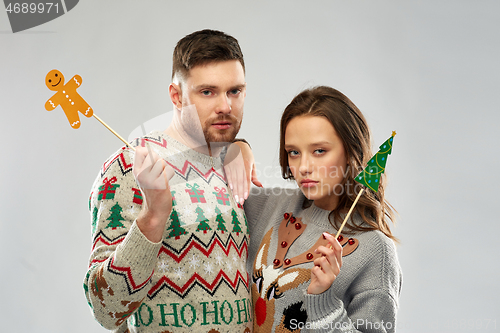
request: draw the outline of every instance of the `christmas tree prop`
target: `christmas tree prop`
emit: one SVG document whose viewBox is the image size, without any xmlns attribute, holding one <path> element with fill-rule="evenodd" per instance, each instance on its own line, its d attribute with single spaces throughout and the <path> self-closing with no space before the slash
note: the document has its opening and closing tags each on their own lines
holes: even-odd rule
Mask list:
<svg viewBox="0 0 500 333">
<path fill-rule="evenodd" d="M 362 172 L 356 176 L 355 180 L 359 183 L 367 187 L 376 192 L 378 191 L 379 184 L 380 178 L 382 173 L 384 173 L 388 155 L 390 155 L 392 151 L 392 143 L 396 132 L 393 132 L 392 136 L 387 140 L 379 147 L 379 151 L 374 155 L 368 163 L 366 168 Z"/>
<path fill-rule="evenodd" d="M 105 227 L 108 228 L 112 228 L 113 230 L 117 228 L 118 227 L 124 227 L 124 225 L 119 221 L 126 220 L 122 217 L 121 213 L 123 210 L 119 205 L 117 202 L 110 210 L 112 214 L 106 219 L 112 221 Z"/>
<path fill-rule="evenodd" d="M 372 157 L 368 163 L 366 168 L 355 177 L 355 181 L 367 187 L 376 192 L 378 191 L 381 176 L 384 172 L 388 156 L 392 153 L 392 149 L 393 139 L 397 132 L 393 131 L 392 136 L 388 139 L 379 147 L 379 151 Z M 346 216 L 343 222 L 336 235 L 337 239 L 342 230 L 350 216 L 354 208 L 365 189 L 363 187 L 358 194 Z"/>
<path fill-rule="evenodd" d="M 135 148 L 130 145 L 116 132 L 96 115 L 93 110 L 89 105 L 79 94 L 76 90 L 82 85 L 82 77 L 78 75 L 73 76 L 65 85 L 65 80 L 63 74 L 58 70 L 53 69 L 46 76 L 45 81 L 47 88 L 56 92 L 45 104 L 45 109 L 50 112 L 60 105 L 64 112 L 72 128 L 77 129 L 80 127 L 80 123 L 79 112 L 88 117 L 93 117 L 99 121 L 103 125 L 130 148 L 135 151 Z"/>
</svg>

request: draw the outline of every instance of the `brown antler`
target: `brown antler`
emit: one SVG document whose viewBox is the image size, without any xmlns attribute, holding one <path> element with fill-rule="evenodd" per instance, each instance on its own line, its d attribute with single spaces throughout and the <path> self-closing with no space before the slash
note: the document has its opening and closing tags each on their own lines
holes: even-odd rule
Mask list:
<svg viewBox="0 0 500 333">
<path fill-rule="evenodd" d="M 304 231 L 307 225 L 303 223 L 301 218 L 296 218 L 290 213 L 285 213 L 278 231 L 278 239 L 279 243 L 277 249 L 275 258 L 273 262 L 275 269 L 283 266 L 284 269 L 300 264 L 313 261 L 322 255 L 314 251 L 320 246 L 327 246 L 328 242 L 322 234 L 316 243 L 309 249 L 296 257 L 290 258 L 285 258 L 289 248 L 293 243 Z M 347 238 L 342 235 L 339 235 L 338 240 L 343 247 L 343 251 L 342 256 L 345 256 L 353 252 L 359 244 L 358 240 L 354 238 Z"/>
</svg>

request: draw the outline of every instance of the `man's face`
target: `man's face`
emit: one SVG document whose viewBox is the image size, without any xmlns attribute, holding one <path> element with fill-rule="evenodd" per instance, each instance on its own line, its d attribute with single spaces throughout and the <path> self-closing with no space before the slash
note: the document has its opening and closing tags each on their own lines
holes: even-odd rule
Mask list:
<svg viewBox="0 0 500 333">
<path fill-rule="evenodd" d="M 188 78 L 182 82 L 182 107 L 185 108 L 194 105 L 196 109 L 206 142 L 232 142 L 240 128 L 243 115 L 244 99 L 246 95 L 246 86 L 244 72 L 243 68 L 240 62 L 236 60 L 215 62 L 200 66 L 195 67 L 190 70 Z M 181 116 L 182 125 L 185 129 L 194 127 L 190 122 L 197 121 L 187 116 Z"/>
</svg>

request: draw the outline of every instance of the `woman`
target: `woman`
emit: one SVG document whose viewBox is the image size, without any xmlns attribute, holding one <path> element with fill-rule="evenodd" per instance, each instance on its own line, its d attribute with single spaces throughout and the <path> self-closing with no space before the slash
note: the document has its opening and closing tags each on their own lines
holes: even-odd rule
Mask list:
<svg viewBox="0 0 500 333">
<path fill-rule="evenodd" d="M 280 134 L 280 164 L 284 178 L 296 180 L 299 190 L 253 188 L 244 206 L 251 234 L 248 267 L 253 279 L 252 292 L 254 311 L 254 332 L 296 332 L 300 331 L 351 332 L 394 332 L 402 277 L 394 243 L 395 239 L 387 223 L 393 220 L 393 211 L 384 198 L 384 176 L 377 192 L 365 191 L 338 239 L 334 236 L 361 188 L 353 179 L 364 167 L 372 155 L 370 133 L 365 119 L 357 107 L 344 95 L 333 88 L 321 86 L 303 91 L 292 100 L 282 115 Z"/>
</svg>

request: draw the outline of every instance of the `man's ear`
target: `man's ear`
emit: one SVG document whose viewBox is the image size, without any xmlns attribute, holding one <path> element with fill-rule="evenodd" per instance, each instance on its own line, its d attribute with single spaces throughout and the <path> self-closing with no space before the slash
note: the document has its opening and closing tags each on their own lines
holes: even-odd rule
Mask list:
<svg viewBox="0 0 500 333">
<path fill-rule="evenodd" d="M 173 83 L 172 82 L 169 86 L 169 94 L 172 102 L 177 109 L 182 109 L 182 92 L 179 84 Z"/>
</svg>

